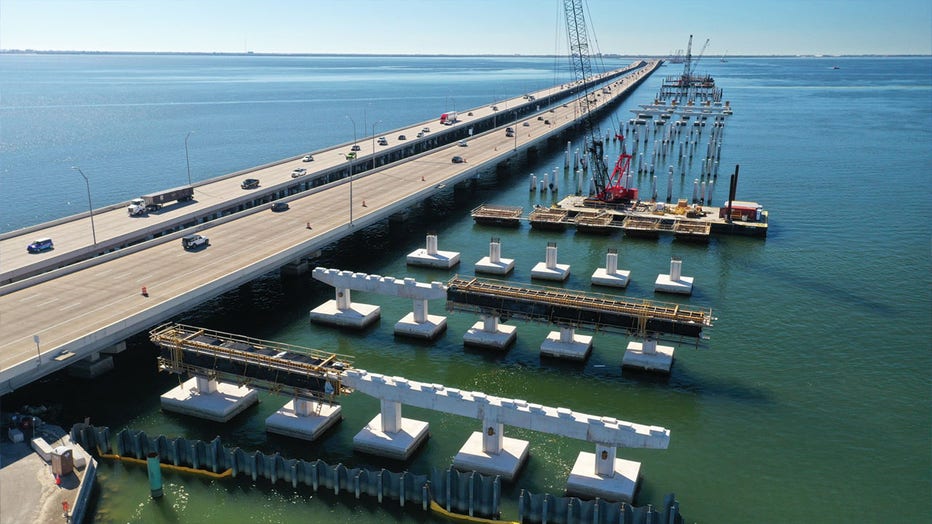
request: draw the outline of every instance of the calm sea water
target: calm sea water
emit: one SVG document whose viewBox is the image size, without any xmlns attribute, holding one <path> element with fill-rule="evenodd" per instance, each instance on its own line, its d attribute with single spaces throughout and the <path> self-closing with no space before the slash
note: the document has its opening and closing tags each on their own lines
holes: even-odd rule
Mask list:
<svg viewBox="0 0 932 524">
<path fill-rule="evenodd" d="M 616 247 L 633 280 L 623 295 L 653 299 L 652 282 L 675 255 L 684 259 L 684 273 L 697 279 L 694 295 L 672 301 L 712 307 L 718 319 L 708 348 L 678 347 L 672 375 L 662 380 L 620 371 L 626 338 L 597 332 L 592 357 L 582 365 L 540 359 L 537 347 L 551 327 L 519 323 L 518 343 L 504 354 L 464 351 L 460 337 L 476 318 L 453 313 L 446 333 L 432 345 L 393 338 L 392 324 L 410 309 L 408 301 L 353 294 L 358 301 L 382 304 L 383 320 L 364 334 L 345 333 L 307 323 L 307 312 L 333 293 L 308 277 L 284 279 L 274 274 L 202 305 L 179 321 L 356 356 L 359 368 L 670 428 L 669 450 L 620 450 L 620 456 L 642 461 L 643 484 L 637 502 L 659 504 L 665 492 L 675 492 L 690 522 L 927 522 L 932 516 L 932 376 L 929 215 L 932 207 L 932 58 L 734 58 L 725 63 L 707 59 L 699 69 L 713 75 L 736 110 L 724 135 L 723 174 L 741 164 L 738 198 L 762 202 L 771 214 L 767 240 L 720 236 L 706 246 L 532 231 L 494 229 L 473 224 L 467 211 L 483 201 L 528 207 L 551 199 L 526 191 L 527 173 L 548 171 L 562 162 L 562 151 L 547 151 L 504 172 L 486 174 L 469 190 L 451 191 L 420 206 L 407 223 L 372 227 L 324 252 L 321 265 L 427 281 L 448 279 L 452 272 L 406 268 L 405 254 L 422 245 L 427 230 L 438 231 L 441 249 L 461 251 L 463 263 L 456 271 L 472 274 L 472 263 L 487 254 L 489 236 L 501 237 L 504 255 L 518 261 L 512 282 L 529 282 L 529 269 L 543 257 L 547 241 L 557 241 L 560 262 L 573 265 L 567 288 L 589 290 L 588 275 L 604 262 L 605 248 Z M 82 211 L 86 205 L 83 180 L 69 168 L 77 164 L 90 178 L 95 207 L 187 181 L 184 142 L 187 132 L 192 179 L 199 180 L 353 139 L 353 119 L 358 137 L 376 133 L 564 81 L 569 77 L 564 64 L 537 58 L 211 57 L 167 56 L 0 56 L 0 231 Z M 378 401 L 356 394 L 344 400 L 345 420 L 321 442 L 309 443 L 265 435 L 263 423 L 285 400 L 270 396 L 226 426 L 159 412 L 157 397 L 177 380 L 155 372 L 154 349 L 139 336 L 117 360 L 117 371 L 91 384 L 57 376 L 3 398 L 5 411 L 27 402 L 49 404 L 66 427 L 88 415 L 95 424 L 207 439 L 219 435 L 230 445 L 281 452 L 284 456 L 422 472 L 447 467 L 476 422 L 405 407 L 404 416 L 430 421 L 432 439 L 408 464 L 388 462 L 352 453 L 352 436 L 378 412 Z M 104 462 L 95 522 L 415 522 L 427 519 L 422 513 L 249 481 L 217 482 L 168 474 L 165 499 L 150 501 L 143 469 Z M 516 517 L 514 501 L 520 488 L 560 494 L 578 451 L 593 451 L 588 444 L 506 427 L 507 434 L 531 441 L 531 458 L 516 484 L 506 487 L 505 517 Z M 631 107 L 652 100 L 662 76 L 679 73 L 681 65 L 666 65 L 619 107 L 614 118 L 628 120 Z M 719 177 L 714 201 L 721 203 L 728 177 Z M 691 179 L 676 186 L 690 192 Z"/>
</svg>

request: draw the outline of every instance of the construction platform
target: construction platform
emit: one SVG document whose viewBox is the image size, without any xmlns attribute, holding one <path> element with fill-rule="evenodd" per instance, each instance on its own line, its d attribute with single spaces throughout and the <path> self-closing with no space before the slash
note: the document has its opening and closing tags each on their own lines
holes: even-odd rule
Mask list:
<svg viewBox="0 0 932 524">
<path fill-rule="evenodd" d="M 639 299 L 628 299 L 616 296 L 529 285 L 519 286 L 497 280 L 455 276 L 447 284 L 447 309 L 497 315 L 503 319 L 518 318 L 569 326 L 618 331 L 626 333 L 652 332 L 687 337 L 701 338 L 703 329 L 711 327 L 714 319 L 711 309 Z"/>
<path fill-rule="evenodd" d="M 529 222 L 532 228 L 550 230 L 565 230 L 570 223 L 567 219 L 569 214 L 567 210 L 542 207 L 537 207 L 530 213 Z"/>
<path fill-rule="evenodd" d="M 523 211 L 523 207 L 503 206 L 482 204 L 471 211 L 471 215 L 476 223 L 483 224 L 516 227 L 520 226 L 520 222 Z"/>
</svg>

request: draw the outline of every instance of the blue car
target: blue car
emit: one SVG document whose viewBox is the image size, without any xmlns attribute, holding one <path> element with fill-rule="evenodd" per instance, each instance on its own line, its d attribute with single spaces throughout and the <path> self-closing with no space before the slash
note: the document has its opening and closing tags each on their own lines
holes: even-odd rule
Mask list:
<svg viewBox="0 0 932 524">
<path fill-rule="evenodd" d="M 36 240 L 32 243 L 27 246 L 27 252 L 35 254 L 54 249 L 53 243 L 50 238 L 41 238 Z"/>
</svg>

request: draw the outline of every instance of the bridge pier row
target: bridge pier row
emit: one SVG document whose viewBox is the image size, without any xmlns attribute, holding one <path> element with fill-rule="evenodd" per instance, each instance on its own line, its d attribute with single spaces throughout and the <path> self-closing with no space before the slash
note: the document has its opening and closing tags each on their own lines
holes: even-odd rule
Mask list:
<svg viewBox="0 0 932 524">
<path fill-rule="evenodd" d="M 557 264 L 557 246 L 555 242 L 548 242 L 546 253 L 545 261 L 537 264 L 531 269 L 531 277 L 544 280 L 565 281 L 568 277 L 570 273 L 570 264 Z"/>
<path fill-rule="evenodd" d="M 438 315 L 430 315 L 428 312 L 428 299 L 416 297 L 413 300 L 413 311 L 405 316 L 395 324 L 394 331 L 395 335 L 405 336 L 422 339 L 432 340 L 445 330 L 447 326 L 447 322 L 446 317 Z"/>
<path fill-rule="evenodd" d="M 354 450 L 374 455 L 400 460 L 407 460 L 429 435 L 429 426 L 428 422 L 405 418 L 401 416 L 402 403 L 381 398 L 381 412 L 375 417 L 358 433 L 353 438 Z M 382 385 L 389 389 L 393 387 L 388 385 L 383 382 Z"/>
<path fill-rule="evenodd" d="M 628 343 L 627 348 L 622 361 L 622 367 L 636 368 L 648 371 L 653 371 L 666 373 L 670 372 L 674 358 L 674 348 L 670 346 L 658 345 L 654 338 L 649 336 L 645 338 L 643 342 L 632 341 Z"/>
<path fill-rule="evenodd" d="M 338 404 L 334 404 L 314 399 L 295 397 L 274 413 L 266 418 L 266 431 L 272 433 L 310 441 L 315 440 L 326 431 L 342 419 L 342 407 Z"/>
<path fill-rule="evenodd" d="M 423 249 L 418 249 L 408 254 L 406 258 L 407 265 L 449 269 L 456 265 L 460 262 L 460 252 L 444 251 L 438 250 L 437 234 L 428 234 L 426 238 L 426 247 Z"/>
<path fill-rule="evenodd" d="M 492 314 L 481 314 L 481 320 L 473 325 L 463 336 L 464 345 L 476 347 L 503 350 L 512 344 L 516 338 L 516 326 L 501 325 L 499 316 Z"/>
<path fill-rule="evenodd" d="M 484 431 L 473 432 L 454 458 L 453 466 L 458 469 L 466 471 L 474 470 L 487 475 L 499 475 L 507 481 L 512 481 L 526 461 L 528 454 L 529 442 L 504 436 L 504 424 L 486 418 L 483 422 Z"/>
<path fill-rule="evenodd" d="M 582 360 L 586 359 L 591 351 L 592 345 L 592 336 L 580 335 L 575 334 L 575 328 L 568 326 L 560 326 L 560 331 L 551 331 L 548 335 L 545 341 L 541 344 L 540 351 L 542 355 L 575 360 Z"/>
<path fill-rule="evenodd" d="M 498 238 L 492 238 L 490 242 L 489 256 L 481 258 L 475 265 L 475 272 L 488 274 L 505 275 L 514 270 L 514 259 L 501 258 L 501 245 Z"/>
<path fill-rule="evenodd" d="M 201 418 L 217 422 L 226 422 L 234 417 L 258 401 L 258 394 L 256 390 L 243 386 L 225 383 L 203 375 L 196 375 L 160 396 L 160 402 L 163 410 Z"/>
<path fill-rule="evenodd" d="M 618 270 L 618 255 L 616 249 L 610 248 L 606 255 L 606 267 L 596 269 L 591 278 L 591 284 L 620 288 L 626 288 L 629 282 L 630 270 Z"/>
<path fill-rule="evenodd" d="M 640 462 L 633 461 L 617 458 L 617 451 L 615 446 L 596 443 L 596 453 L 580 452 L 568 478 L 566 488 L 567 495 L 575 495 L 587 498 L 593 498 L 597 497 L 612 501 L 632 502 L 639 480 Z"/>
<path fill-rule="evenodd" d="M 351 291 L 349 287 L 340 287 L 338 284 L 335 288 L 335 299 L 328 301 L 312 310 L 309 315 L 311 322 L 361 329 L 368 326 L 380 318 L 381 308 L 376 305 L 351 302 Z"/>
</svg>

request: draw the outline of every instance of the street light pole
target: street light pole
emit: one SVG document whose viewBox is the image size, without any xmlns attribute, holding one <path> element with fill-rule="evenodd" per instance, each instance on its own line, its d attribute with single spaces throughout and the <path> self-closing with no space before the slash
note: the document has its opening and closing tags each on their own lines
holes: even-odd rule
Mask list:
<svg viewBox="0 0 932 524">
<path fill-rule="evenodd" d="M 188 139 L 193 132 L 194 131 L 189 131 L 186 136 L 184 142 L 185 146 L 186 162 L 188 180 L 190 186 L 192 183 L 191 176 L 189 159 L 188 150 Z"/>
<path fill-rule="evenodd" d="M 517 111 L 513 111 L 514 116 L 515 114 L 514 141 L 514 151 L 516 151 L 517 147 L 518 122 L 518 116 Z"/>
<path fill-rule="evenodd" d="M 372 169 L 374 170 L 376 166 L 375 149 L 375 130 L 377 125 L 383 121 L 379 120 L 374 122 L 372 126 Z"/>
<path fill-rule="evenodd" d="M 97 243 L 96 238 L 96 234 L 93 216 L 93 209 L 91 201 L 91 196 L 89 186 L 89 180 L 83 172 L 79 167 L 72 166 L 72 169 L 78 171 L 80 175 L 84 178 L 86 185 L 88 200 L 89 209 L 89 213 L 92 229 L 92 236 L 95 247 Z"/>
<path fill-rule="evenodd" d="M 352 156 L 350 162 L 349 186 L 350 200 L 350 226 L 353 226 L 353 184 L 354 164 L 356 157 L 356 151 L 351 150 Z M 344 115 L 352 122 L 354 133 L 354 138 L 353 145 L 355 146 L 357 142 L 356 127 L 354 119 L 348 115 Z"/>
</svg>

